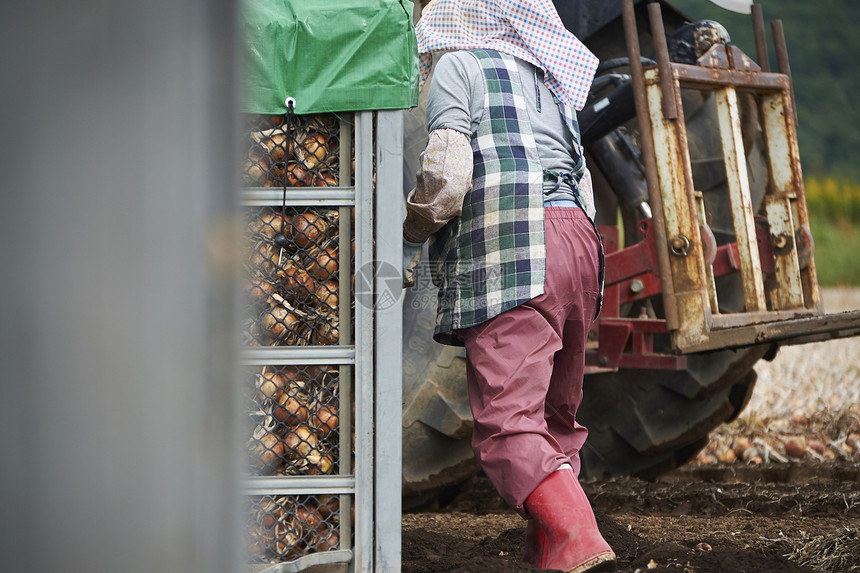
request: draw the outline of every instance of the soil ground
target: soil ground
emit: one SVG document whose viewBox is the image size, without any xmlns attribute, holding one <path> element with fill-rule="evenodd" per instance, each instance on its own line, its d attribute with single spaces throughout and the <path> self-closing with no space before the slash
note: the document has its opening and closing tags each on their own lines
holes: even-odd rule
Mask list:
<svg viewBox="0 0 860 573">
<path fill-rule="evenodd" d="M 860 571 L 860 467 L 854 464 L 808 462 L 772 467 L 765 465 L 736 467 L 722 464 L 683 468 L 649 483 L 630 477 L 583 484 L 593 505 L 601 531 L 618 556 L 619 572 L 639 571 L 703 573 L 724 572 Z M 403 515 L 402 569 L 403 573 L 457 572 L 463 573 L 527 571 L 537 570 L 521 561 L 526 523 L 503 503 L 486 479 L 478 475 L 454 501 L 440 511 L 413 513 Z"/>
<path fill-rule="evenodd" d="M 619 572 L 682 572 L 689 573 L 818 571 L 832 573 L 860 573 L 860 451 L 855 437 L 860 429 L 860 337 L 781 349 L 775 361 L 756 365 L 759 378 L 752 400 L 740 419 L 716 429 L 707 448 L 691 463 L 651 482 L 626 477 L 582 484 L 593 505 L 601 531 L 617 554 Z M 505 504 L 481 474 L 466 484 L 455 498 L 428 511 L 405 513 L 402 520 L 402 573 L 458 572 L 463 573 L 500 573 L 537 570 L 521 562 L 526 523 Z M 827 312 L 860 308 L 860 289 L 833 289 L 824 291 Z M 790 455 L 785 446 L 798 437 L 805 448 Z"/>
</svg>

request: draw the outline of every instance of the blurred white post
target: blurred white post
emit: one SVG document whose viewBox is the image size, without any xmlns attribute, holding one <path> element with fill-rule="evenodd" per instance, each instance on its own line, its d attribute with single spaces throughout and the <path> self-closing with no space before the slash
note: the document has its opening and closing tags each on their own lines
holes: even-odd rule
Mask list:
<svg viewBox="0 0 860 573">
<path fill-rule="evenodd" d="M 0 552 L 3 571 L 86 573 L 104 571 L 233 573 L 239 569 L 234 413 L 229 236 L 237 181 L 234 175 L 235 13 L 231 0 L 71 2 L 0 2 L 0 236 L 2 240 L 0 339 L 0 507 Z"/>
</svg>

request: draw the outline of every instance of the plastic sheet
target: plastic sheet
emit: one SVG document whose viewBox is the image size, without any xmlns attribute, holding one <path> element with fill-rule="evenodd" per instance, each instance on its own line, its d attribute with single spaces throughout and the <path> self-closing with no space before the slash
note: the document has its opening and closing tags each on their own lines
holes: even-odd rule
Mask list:
<svg viewBox="0 0 860 573">
<path fill-rule="evenodd" d="M 297 0 L 244 0 L 241 4 L 241 29 L 244 48 L 241 101 L 242 110 L 250 113 L 281 114 L 286 111 L 286 97 L 295 98 L 295 112 L 300 114 L 326 112 L 407 108 L 417 105 L 417 49 L 411 15 L 411 3 L 407 0 L 339 0 L 335 2 L 304 2 Z"/>
</svg>

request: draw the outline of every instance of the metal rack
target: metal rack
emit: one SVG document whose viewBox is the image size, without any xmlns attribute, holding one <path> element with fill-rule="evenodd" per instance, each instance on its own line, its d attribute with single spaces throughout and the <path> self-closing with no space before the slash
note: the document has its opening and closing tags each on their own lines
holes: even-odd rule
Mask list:
<svg viewBox="0 0 860 573">
<path fill-rule="evenodd" d="M 639 270 L 662 277 L 662 281 L 634 279 L 635 272 L 607 274 L 607 284 L 619 283 L 639 299 L 661 293 L 666 321 L 632 319 L 609 325 L 648 339 L 652 332 L 668 333 L 675 352 L 687 353 L 780 340 L 803 333 L 814 334 L 838 330 L 839 324 L 823 320 L 799 158 L 791 77 L 780 22 L 773 23 L 779 73 L 768 72 L 761 7 L 754 6 L 753 24 L 760 67 L 734 46 L 717 44 L 695 66 L 670 62 L 659 2 L 646 5 L 658 66 L 642 69 L 633 1 L 623 0 L 623 13 L 643 155 L 653 220 L 642 230 L 647 243 L 654 246 L 656 257 L 634 257 L 630 253 L 608 254 L 618 260 L 636 258 Z M 728 186 L 726 201 L 731 203 L 735 241 L 718 247 L 709 228 L 709 217 L 701 191 L 694 187 L 681 90 L 697 90 L 710 93 L 715 102 Z M 747 97 L 760 120 L 769 180 L 761 209 L 753 209 L 739 107 L 739 97 Z M 743 311 L 721 313 L 715 277 L 738 272 L 743 282 Z M 603 363 L 617 363 L 624 344 L 616 345 L 615 361 L 604 358 Z M 854 316 L 844 319 L 845 326 L 854 328 Z M 607 300 L 617 302 L 609 292 Z"/>
<path fill-rule="evenodd" d="M 252 307 L 242 359 L 256 381 L 252 390 L 246 382 L 253 438 L 249 439 L 252 472 L 243 479 L 243 494 L 249 502 L 249 528 L 253 570 L 271 573 L 299 571 L 398 571 L 400 559 L 400 453 L 401 365 L 400 226 L 381 223 L 401 220 L 402 118 L 400 111 L 363 111 L 337 117 L 337 132 L 319 126 L 302 134 L 301 122 L 261 132 L 266 136 L 281 131 L 281 161 L 257 155 L 243 174 L 257 176 L 241 193 L 241 205 L 250 212 L 264 256 L 254 253 L 270 273 L 250 291 L 265 302 Z M 306 235 L 294 229 L 284 233 L 286 214 L 315 221 Z M 311 134 L 321 135 L 331 150 L 311 149 Z M 323 253 L 337 253 L 329 267 L 312 262 Z M 281 237 L 279 233 L 301 238 L 302 248 Z M 322 420 L 321 411 L 335 420 L 330 428 Z M 278 388 L 277 398 L 260 391 L 264 388 Z M 272 442 L 262 443 L 264 434 L 273 432 Z M 282 177 L 293 183 L 284 190 Z"/>
</svg>

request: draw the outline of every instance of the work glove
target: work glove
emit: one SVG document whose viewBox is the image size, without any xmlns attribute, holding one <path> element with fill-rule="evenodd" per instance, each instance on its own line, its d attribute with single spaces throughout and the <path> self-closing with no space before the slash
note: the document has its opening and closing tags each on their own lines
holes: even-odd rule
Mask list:
<svg viewBox="0 0 860 573">
<path fill-rule="evenodd" d="M 415 283 L 414 271 L 421 257 L 421 253 L 422 243 L 412 243 L 404 239 L 403 244 L 403 288 L 413 287 Z"/>
</svg>

